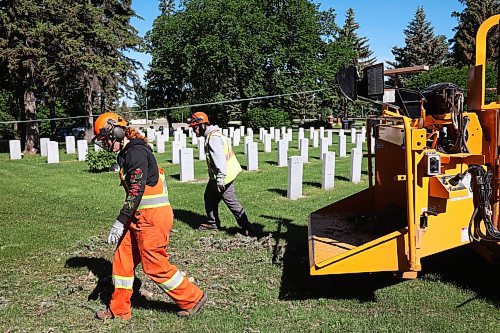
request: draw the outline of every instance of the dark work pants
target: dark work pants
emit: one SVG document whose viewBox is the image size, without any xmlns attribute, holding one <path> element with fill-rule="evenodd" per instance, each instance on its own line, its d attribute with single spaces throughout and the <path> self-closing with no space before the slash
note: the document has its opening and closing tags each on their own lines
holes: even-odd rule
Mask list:
<svg viewBox="0 0 500 333">
<path fill-rule="evenodd" d="M 230 183 L 225 186 L 225 190 L 222 194 L 218 190 L 217 185 L 215 180 L 209 180 L 204 193 L 205 209 L 209 220 L 208 223 L 215 224 L 219 227 L 221 226 L 218 211 L 218 205 L 222 199 L 236 219 L 239 226 L 246 229 L 250 224 L 244 209 L 236 196 L 236 194 L 233 182 Z"/>
</svg>

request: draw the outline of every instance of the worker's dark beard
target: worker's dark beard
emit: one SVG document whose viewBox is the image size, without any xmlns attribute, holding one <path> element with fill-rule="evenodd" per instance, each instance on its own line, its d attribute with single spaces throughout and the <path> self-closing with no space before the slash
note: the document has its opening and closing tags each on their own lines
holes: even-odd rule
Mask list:
<svg viewBox="0 0 500 333">
<path fill-rule="evenodd" d="M 206 132 L 207 126 L 206 124 L 202 124 L 198 126 L 199 130 L 199 137 L 203 137 L 204 136 Z"/>
</svg>

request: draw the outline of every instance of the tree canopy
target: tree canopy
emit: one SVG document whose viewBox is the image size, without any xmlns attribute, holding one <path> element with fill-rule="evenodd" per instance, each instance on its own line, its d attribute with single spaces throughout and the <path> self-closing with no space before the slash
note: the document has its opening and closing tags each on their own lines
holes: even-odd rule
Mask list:
<svg viewBox="0 0 500 333">
<path fill-rule="evenodd" d="M 404 31 L 405 37 L 405 46 L 401 47 L 395 46 L 392 51 L 396 61 L 388 63 L 396 68 L 403 67 L 407 67 L 419 65 L 427 65 L 432 66 L 444 64 L 447 59 L 448 53 L 448 44 L 444 35 L 435 36 L 431 23 L 426 20 L 426 15 L 423 7 L 418 7 L 413 19 Z"/>
</svg>

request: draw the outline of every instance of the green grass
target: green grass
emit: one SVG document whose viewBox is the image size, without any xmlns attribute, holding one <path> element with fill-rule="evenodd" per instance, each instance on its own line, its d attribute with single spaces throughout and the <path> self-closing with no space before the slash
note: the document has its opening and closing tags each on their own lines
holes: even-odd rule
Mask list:
<svg viewBox="0 0 500 333">
<path fill-rule="evenodd" d="M 177 318 L 173 312 L 173 304 L 140 272 L 142 294 L 134 297 L 133 319 L 129 322 L 117 321 L 100 322 L 93 319 L 94 311 L 109 299 L 109 276 L 113 248 L 105 243 L 109 229 L 122 204 L 123 194 L 116 174 L 88 174 L 86 164 L 61 153 L 61 164 L 48 165 L 42 157 L 27 157 L 20 161 L 9 161 L 7 154 L 0 154 L 0 259 L 0 332 L 163 332 L 288 332 L 297 330 L 327 332 L 498 332 L 500 321 L 499 270 L 486 263 L 467 247 L 432 257 L 423 262 L 424 271 L 418 280 L 402 281 L 387 273 L 350 275 L 313 278 L 308 276 L 307 217 L 309 213 L 367 187 L 366 175 L 361 184 L 353 185 L 348 182 L 349 158 L 337 158 L 337 177 L 335 190 L 321 191 L 321 163 L 318 149 L 310 149 L 310 163 L 304 166 L 304 198 L 294 201 L 286 200 L 287 168 L 276 168 L 276 145 L 272 154 L 259 153 L 260 172 L 242 172 L 237 180 L 236 190 L 252 222 L 261 225 L 267 235 L 255 241 L 235 235 L 237 225 L 227 208 L 221 205 L 220 215 L 225 230 L 215 234 L 194 230 L 204 217 L 203 191 L 207 177 L 205 161 L 195 162 L 195 176 L 199 182 L 183 183 L 178 182 L 179 167 L 168 163 L 170 150 L 156 157 L 169 176 L 168 185 L 176 219 L 169 249 L 171 261 L 195 280 L 209 295 L 209 301 L 202 314 L 189 320 Z M 242 166 L 246 164 L 241 147 L 236 150 Z M 289 155 L 297 155 L 296 142 L 292 142 Z"/>
</svg>

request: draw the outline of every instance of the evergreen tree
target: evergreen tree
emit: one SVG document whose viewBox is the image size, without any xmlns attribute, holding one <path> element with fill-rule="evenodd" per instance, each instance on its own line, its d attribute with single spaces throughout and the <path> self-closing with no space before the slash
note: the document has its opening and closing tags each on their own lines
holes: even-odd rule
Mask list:
<svg viewBox="0 0 500 333">
<path fill-rule="evenodd" d="M 470 66 L 475 63 L 476 34 L 479 27 L 483 21 L 496 14 L 500 14 L 500 0 L 458 0 L 466 7 L 460 12 L 453 12 L 452 16 L 457 18 L 458 24 L 454 29 L 455 34 L 452 40 L 452 52 L 453 62 L 458 66 L 465 65 Z M 494 27 L 489 34 L 488 49 L 487 53 L 489 61 L 498 59 L 499 53 L 498 48 L 499 42 L 498 31 L 498 27 Z"/>
<path fill-rule="evenodd" d="M 407 67 L 419 65 L 426 65 L 433 66 L 442 64 L 446 61 L 448 53 L 448 45 L 444 35 L 436 36 L 430 22 L 426 21 L 426 16 L 423 7 L 418 7 L 413 20 L 408 25 L 404 31 L 405 37 L 405 47 L 393 47 L 392 52 L 395 57 L 395 61 L 388 63 L 396 68 L 403 67 Z"/>
<path fill-rule="evenodd" d="M 376 62 L 376 58 L 373 57 L 373 51 L 370 50 L 370 46 L 368 43 L 368 37 L 359 37 L 356 31 L 359 29 L 359 24 L 355 20 L 355 13 L 353 8 L 349 8 L 346 13 L 346 17 L 343 28 L 340 31 L 339 36 L 341 40 L 352 48 L 356 51 L 356 58 L 355 60 L 358 68 L 361 69 L 368 66 L 372 65 Z"/>
</svg>

